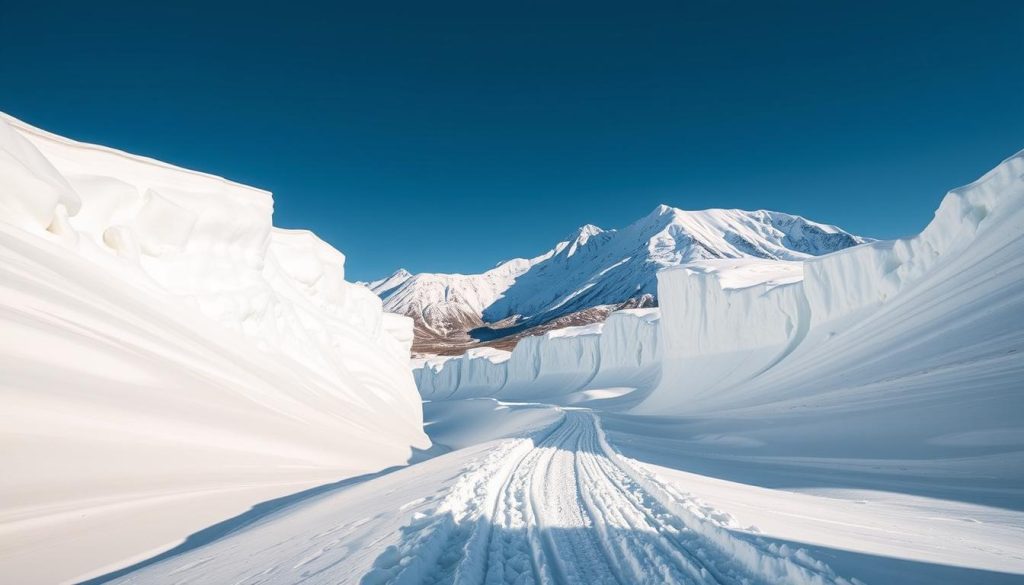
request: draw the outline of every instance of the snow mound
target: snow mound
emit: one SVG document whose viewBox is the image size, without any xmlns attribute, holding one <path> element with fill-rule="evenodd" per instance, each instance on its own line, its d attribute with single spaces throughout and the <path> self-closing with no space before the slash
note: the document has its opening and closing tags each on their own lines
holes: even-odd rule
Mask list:
<svg viewBox="0 0 1024 585">
<path fill-rule="evenodd" d="M 324 481 L 407 461 L 413 447 L 427 447 L 419 399 L 407 364 L 412 332 L 409 318 L 384 315 L 381 301 L 367 289 L 344 281 L 344 256 L 310 232 L 273 228 L 271 222 L 273 203 L 270 193 L 107 148 L 73 142 L 0 114 L 0 345 L 4 479 L 0 481 L 0 520 L 11 523 L 15 545 L 8 559 L 20 571 L 35 566 L 51 582 L 168 543 L 251 502 L 296 490 L 296 483 Z M 159 511 L 158 495 L 209 503 L 171 515 Z M 42 553 L 35 530 L 65 522 L 66 541 L 47 542 Z M 58 567 L 33 556 L 93 548 L 97 554 L 70 555 Z M 118 538 L 98 536 L 82 544 L 98 525 L 117 527 Z M 0 571 L 18 583 L 35 580 L 4 569 Z M 213 502 L 204 496 L 251 490 Z M 132 515 L 119 507 L 134 500 Z"/>
</svg>

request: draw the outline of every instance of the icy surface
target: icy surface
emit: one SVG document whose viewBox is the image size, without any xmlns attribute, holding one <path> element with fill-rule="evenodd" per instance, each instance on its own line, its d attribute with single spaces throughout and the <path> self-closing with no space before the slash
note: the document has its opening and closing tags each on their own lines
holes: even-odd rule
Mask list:
<svg viewBox="0 0 1024 585">
<path fill-rule="evenodd" d="M 0 332 L 0 430 L 4 471 L 0 484 L 0 574 L 11 583 L 56 582 L 171 543 L 202 526 L 242 511 L 247 505 L 314 484 L 407 461 L 413 447 L 427 447 L 419 399 L 407 364 L 412 322 L 403 316 L 384 317 L 380 300 L 367 289 L 344 281 L 344 256 L 309 232 L 272 228 L 272 197 L 266 192 L 110 149 L 66 140 L 2 115 L 0 119 Z"/>
</svg>

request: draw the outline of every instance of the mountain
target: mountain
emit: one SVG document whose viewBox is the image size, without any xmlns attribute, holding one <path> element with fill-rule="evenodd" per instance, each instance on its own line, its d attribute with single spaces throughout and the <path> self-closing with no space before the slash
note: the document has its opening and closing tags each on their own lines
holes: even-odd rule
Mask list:
<svg viewBox="0 0 1024 585">
<path fill-rule="evenodd" d="M 478 275 L 414 273 L 402 270 L 366 285 L 383 300 L 385 310 L 413 317 L 415 324 L 414 352 L 452 353 L 481 342 L 493 345 L 495 340 L 518 335 L 557 320 L 576 325 L 603 319 L 613 308 L 653 306 L 657 301 L 656 273 L 663 268 L 701 260 L 751 257 L 779 261 L 799 261 L 871 241 L 851 234 L 835 226 L 813 222 L 799 216 L 779 212 L 714 209 L 690 212 L 660 204 L 649 214 L 620 230 L 607 230 L 588 224 L 580 227 L 546 253 L 530 259 L 516 258 Z"/>
</svg>

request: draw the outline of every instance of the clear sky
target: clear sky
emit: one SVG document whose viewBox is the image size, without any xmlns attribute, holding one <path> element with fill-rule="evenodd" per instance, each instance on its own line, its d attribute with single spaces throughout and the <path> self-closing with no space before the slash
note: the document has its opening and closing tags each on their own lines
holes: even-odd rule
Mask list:
<svg viewBox="0 0 1024 585">
<path fill-rule="evenodd" d="M 924 227 L 945 191 L 972 180 L 1024 146 L 1024 1 L 844 2 L 684 1 L 659 4 L 639 2 L 399 2 L 276 3 L 272 9 L 207 2 L 3 2 L 0 6 L 0 110 L 62 135 L 124 149 L 274 191 L 277 226 L 310 228 L 347 254 L 350 279 L 382 276 L 401 266 L 414 271 L 477 272 L 505 258 L 539 254 L 580 224 L 621 227 L 662 203 L 690 209 L 714 207 L 765 208 L 795 213 L 882 239 L 915 233 Z"/>
</svg>

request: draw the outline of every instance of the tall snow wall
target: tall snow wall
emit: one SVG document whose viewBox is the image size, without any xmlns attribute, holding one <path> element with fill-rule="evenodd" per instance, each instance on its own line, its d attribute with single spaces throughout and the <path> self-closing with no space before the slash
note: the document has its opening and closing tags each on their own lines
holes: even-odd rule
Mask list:
<svg viewBox="0 0 1024 585">
<path fill-rule="evenodd" d="M 989 402 L 992 411 L 978 412 L 973 420 L 992 424 L 1005 418 L 1006 402 L 993 399 L 1024 379 L 1024 360 L 1016 356 L 1024 328 L 1024 154 L 1018 153 L 974 183 L 947 194 L 929 225 L 916 237 L 872 243 L 805 261 L 802 281 L 770 287 L 724 290 L 717 275 L 676 268 L 659 273 L 659 299 L 662 312 L 663 371 L 660 383 L 634 411 L 638 413 L 683 414 L 750 408 L 774 402 L 784 409 L 805 408 L 808 396 L 843 397 L 848 405 L 890 387 L 886 400 L 914 402 L 928 390 L 955 386 L 972 395 L 972 409 Z M 935 427 L 953 429 L 952 419 L 972 420 L 964 414 L 932 408 L 928 411 L 944 418 Z M 975 369 L 989 359 L 988 373 Z"/>
<path fill-rule="evenodd" d="M 278 485 L 250 498 L 297 490 L 286 482 L 332 479 L 406 462 L 413 447 L 427 447 L 420 402 L 408 364 L 412 321 L 382 313 L 381 301 L 367 289 L 344 281 L 344 256 L 308 231 L 275 229 L 271 224 L 273 201 L 268 192 L 111 149 L 67 140 L 0 114 L 0 376 L 3 479 L 0 483 L 0 507 L 45 524 L 47 511 L 74 509 L 78 502 L 177 489 L 184 493 L 234 485 Z M 219 518 L 214 514 L 189 527 L 183 512 L 182 524 L 163 536 L 176 538 Z M 136 546 L 152 548 L 162 543 L 139 538 Z M 113 561 L 97 553 L 92 562 Z"/>
<path fill-rule="evenodd" d="M 471 350 L 461 356 L 432 358 L 416 364 L 414 368 L 417 384 L 424 399 L 438 400 L 490 396 L 509 400 L 552 399 L 586 389 L 620 387 L 645 387 L 654 383 L 659 372 L 658 309 L 632 309 L 615 312 L 602 324 L 566 328 L 522 339 L 511 352 L 484 348 Z"/>
</svg>

